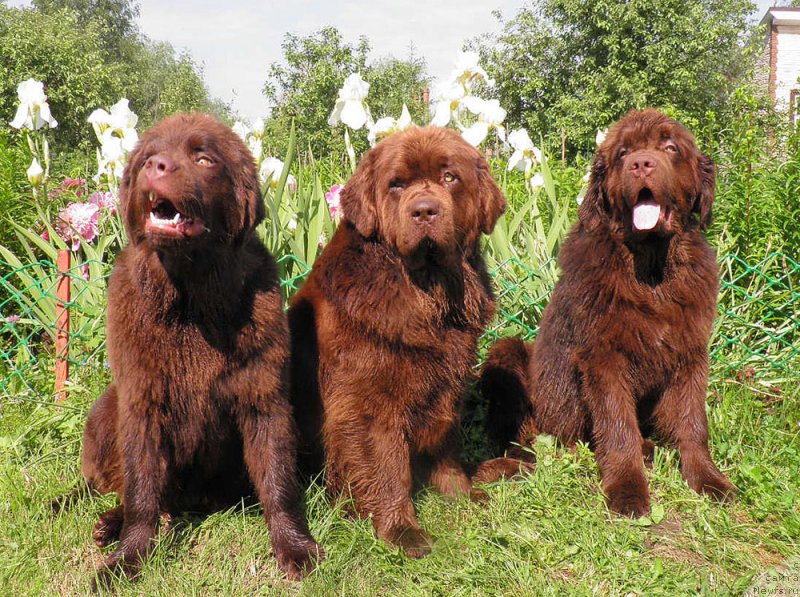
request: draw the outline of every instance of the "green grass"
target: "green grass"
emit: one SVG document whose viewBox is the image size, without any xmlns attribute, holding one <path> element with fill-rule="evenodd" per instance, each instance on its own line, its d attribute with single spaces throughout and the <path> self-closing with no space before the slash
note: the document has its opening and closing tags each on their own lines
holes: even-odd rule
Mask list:
<svg viewBox="0 0 800 597">
<path fill-rule="evenodd" d="M 740 356 L 727 346 L 717 364 L 709 404 L 713 456 L 741 492 L 733 503 L 721 506 L 691 492 L 680 476 L 675 451 L 660 448 L 650 477 L 654 508 L 651 518 L 637 522 L 610 515 L 599 492 L 597 466 L 585 446 L 571 452 L 543 439 L 536 445 L 539 461 L 536 473 L 522 480 L 489 486 L 491 500 L 486 506 L 446 499 L 428 490 L 414 497 L 421 523 L 437 540 L 433 554 L 416 562 L 377 540 L 369 521 L 353 521 L 327 499 L 317 482 L 306 491 L 311 530 L 329 554 L 322 566 L 301 584 L 284 581 L 271 554 L 268 533 L 258 508 L 243 506 L 205 518 L 182 517 L 171 532 L 163 533 L 137 584 L 120 581 L 116 588 L 122 595 L 247 595 L 260 594 L 347 595 L 627 595 L 738 594 L 750 587 L 770 587 L 771 577 L 796 579 L 800 572 L 800 380 L 791 362 L 772 370 L 762 358 L 749 375 Z M 32 349 L 0 364 L 0 378 L 8 381 L 0 401 L 0 595 L 86 594 L 93 571 L 104 557 L 91 541 L 91 529 L 98 516 L 114 503 L 114 496 L 80 498 L 70 509 L 53 516 L 48 502 L 78 484 L 80 440 L 87 410 L 108 379 L 100 354 L 73 368 L 71 399 L 63 406 L 52 405 L 51 353 L 38 339 L 41 334 L 22 321 L 15 330 L 29 334 Z M 509 261 L 501 273 L 513 287 L 496 286 L 504 312 L 485 339 L 531 332 L 552 282 L 540 284 L 539 276 Z M 763 281 L 746 285 L 765 287 L 755 306 L 726 299 L 725 306 L 753 324 L 760 339 L 768 323 L 777 329 L 794 320 L 793 278 L 787 278 L 780 292 Z M 465 452 L 471 459 L 486 456 L 481 405 L 472 397 L 465 418 Z M 508 221 L 530 204 L 520 176 L 496 165 L 496 172 L 510 202 Z M 583 168 L 553 167 L 555 189 L 568 204 L 571 222 Z M 325 184 L 342 181 L 341 165 L 317 165 Z M 73 344 L 73 355 L 82 362 L 90 353 L 82 341 Z M 543 195 L 541 203 L 545 221 L 550 226 L 550 203 Z M 734 331 L 743 327 L 739 319 L 731 320 Z M 5 314 L 23 312 L 7 304 Z M 1 341 L 17 341 L 10 331 Z M 12 365 L 20 375 L 9 377 Z M 785 335 L 790 348 L 794 335 Z"/>
<path fill-rule="evenodd" d="M 768 396 L 730 380 L 712 385 L 709 410 L 714 457 L 741 492 L 732 504 L 720 505 L 694 494 L 681 479 L 674 450 L 658 448 L 653 470 L 649 472 L 654 508 L 651 518 L 637 522 L 610 515 L 598 490 L 599 478 L 593 456 L 585 446 L 571 452 L 546 439 L 537 443 L 538 465 L 536 472 L 523 480 L 490 485 L 488 506 L 447 499 L 425 489 L 414 498 L 421 522 L 437 539 L 432 555 L 414 562 L 377 540 L 369 521 L 352 521 L 313 483 L 306 493 L 311 529 L 329 554 L 322 566 L 301 584 L 284 581 L 271 555 L 268 533 L 258 508 L 243 506 L 205 518 L 181 517 L 171 532 L 161 534 L 156 548 L 136 584 L 121 580 L 116 587 L 121 595 L 250 595 L 257 594 L 346 595 L 536 595 L 541 594 L 616 595 L 735 594 L 778 575 L 795 579 L 800 572 L 800 509 L 800 392 L 794 387 Z M 64 407 L 12 400 L 5 403 L 0 421 L 0 595 L 83 594 L 103 554 L 91 542 L 91 528 L 99 514 L 114 503 L 113 496 L 81 498 L 69 509 L 54 516 L 49 510 L 49 501 L 78 482 L 80 439 L 86 413 L 101 382 L 95 375 L 93 383 L 76 389 Z"/>
</svg>

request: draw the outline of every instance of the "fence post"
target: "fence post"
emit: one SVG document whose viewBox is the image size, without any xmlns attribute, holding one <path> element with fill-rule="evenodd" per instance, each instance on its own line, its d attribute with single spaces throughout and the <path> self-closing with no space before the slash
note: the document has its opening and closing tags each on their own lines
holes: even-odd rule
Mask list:
<svg viewBox="0 0 800 597">
<path fill-rule="evenodd" d="M 69 376 L 69 305 L 71 294 L 69 270 L 71 265 L 71 256 L 69 250 L 59 250 L 57 260 L 57 265 L 59 272 L 57 288 L 56 324 L 57 328 L 55 350 L 55 402 L 63 401 L 66 397 L 65 386 Z"/>
</svg>

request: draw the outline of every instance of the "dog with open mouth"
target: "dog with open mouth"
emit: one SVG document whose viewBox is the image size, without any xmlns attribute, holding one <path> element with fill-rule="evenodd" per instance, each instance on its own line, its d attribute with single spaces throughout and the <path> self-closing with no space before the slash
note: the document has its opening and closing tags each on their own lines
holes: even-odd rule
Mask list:
<svg viewBox="0 0 800 597">
<path fill-rule="evenodd" d="M 551 434 L 567 443 L 586 440 L 595 451 L 610 509 L 623 515 L 642 516 L 651 509 L 644 462 L 653 456 L 650 435 L 678 449 L 682 474 L 692 489 L 721 499 L 733 495 L 735 489 L 710 459 L 706 410 L 708 344 L 717 305 L 718 269 L 714 251 L 701 233 L 710 224 L 715 190 L 715 170 L 712 161 L 698 150 L 691 134 L 679 123 L 652 109 L 632 112 L 613 126 L 594 156 L 588 190 L 579 210 L 579 219 L 558 254 L 562 273 L 544 313 L 536 340 L 530 345 L 516 339 L 503 339 L 492 348 L 481 373 L 480 388 L 488 403 L 488 425 L 498 450 L 508 449 L 507 456 L 483 462 L 473 480 L 486 482 L 517 473 L 524 461 L 530 469 L 533 458 L 526 449 L 539 433 Z"/>
<path fill-rule="evenodd" d="M 292 299 L 289 314 L 292 351 L 291 396 L 301 432 L 301 454 L 315 471 L 325 464 L 326 486 L 332 495 L 351 492 L 357 513 L 371 517 L 379 538 L 401 547 L 410 557 L 421 557 L 430 552 L 433 540 L 419 525 L 411 498 L 413 480 L 430 484 L 446 495 L 470 494 L 477 499 L 486 495 L 474 492 L 460 460 L 459 418 L 462 399 L 474 376 L 477 340 L 493 316 L 495 305 L 489 278 L 480 251 L 480 234 L 491 232 L 506 203 L 482 155 L 454 131 L 429 126 L 396 133 L 383 140 L 364 156 L 340 196 L 344 217 L 301 289 Z"/>
<path fill-rule="evenodd" d="M 97 574 L 103 586 L 119 571 L 134 576 L 152 547 L 160 516 L 227 508 L 254 493 L 262 504 L 278 566 L 292 579 L 298 578 L 324 554 L 309 533 L 302 510 L 296 467 L 296 433 L 288 397 L 289 338 L 276 264 L 254 232 L 265 213 L 252 155 L 234 132 L 206 114 L 182 114 L 168 118 L 145 133 L 130 156 L 120 189 L 121 213 L 130 242 L 116 259 L 108 290 L 108 353 L 114 380 L 91 409 L 84 433 L 82 472 L 92 491 L 117 493 L 122 504 L 102 514 L 94 529 L 94 541 L 102 547 L 119 542 Z"/>
</svg>

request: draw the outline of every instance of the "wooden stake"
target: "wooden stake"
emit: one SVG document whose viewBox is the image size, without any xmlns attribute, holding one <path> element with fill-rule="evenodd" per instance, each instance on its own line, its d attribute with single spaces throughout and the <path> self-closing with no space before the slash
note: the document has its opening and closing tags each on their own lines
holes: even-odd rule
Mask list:
<svg viewBox="0 0 800 597">
<path fill-rule="evenodd" d="M 66 393 L 65 389 L 66 383 L 69 378 L 69 329 L 70 323 L 68 302 L 70 302 L 71 294 L 69 271 L 71 264 L 71 255 L 69 250 L 62 250 L 58 252 L 57 265 L 59 272 L 59 278 L 57 286 L 57 296 L 56 321 L 57 329 L 55 349 L 55 399 L 57 403 L 66 399 Z"/>
</svg>

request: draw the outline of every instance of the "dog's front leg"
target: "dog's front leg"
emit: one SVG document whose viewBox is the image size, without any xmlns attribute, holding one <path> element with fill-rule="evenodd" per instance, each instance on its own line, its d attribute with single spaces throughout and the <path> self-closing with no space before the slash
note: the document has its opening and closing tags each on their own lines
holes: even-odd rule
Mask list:
<svg viewBox="0 0 800 597">
<path fill-rule="evenodd" d="M 296 448 L 296 432 L 286 393 L 282 384 L 272 395 L 243 410 L 240 414 L 240 424 L 244 441 L 244 455 L 247 469 L 261 503 L 270 532 L 271 543 L 280 568 L 293 580 L 297 580 L 312 569 L 325 555 L 322 547 L 313 540 L 303 514 L 301 493 L 297 477 Z"/>
<path fill-rule="evenodd" d="M 132 578 L 138 573 L 142 561 L 151 551 L 158 523 L 163 493 L 166 483 L 168 468 L 162 429 L 157 411 L 156 401 L 140 400 L 120 400 L 121 423 L 119 427 L 124 471 L 123 514 L 124 520 L 120 536 L 120 545 L 106 560 L 103 566 L 98 571 L 93 587 L 107 586 L 119 571 Z"/>
<path fill-rule="evenodd" d="M 386 541 L 402 548 L 408 556 L 417 558 L 428 554 L 431 550 L 433 542 L 431 538 L 421 527 L 416 517 L 411 499 L 412 477 L 409 445 L 403 431 L 401 422 L 384 413 L 382 417 L 353 416 L 357 411 L 354 406 L 341 403 L 337 409 L 327 409 L 324 433 L 328 474 L 340 475 L 345 485 L 344 489 L 349 486 L 360 514 L 364 516 L 372 515 L 374 526 L 379 537 Z M 374 398 L 375 404 L 385 404 L 390 401 Z"/>
<path fill-rule="evenodd" d="M 707 384 L 707 358 L 704 354 L 693 362 L 682 367 L 676 374 L 654 410 L 653 416 L 658 433 L 677 447 L 680 457 L 682 474 L 690 487 L 697 492 L 707 494 L 717 499 L 727 499 L 735 495 L 735 488 L 718 469 L 711 459 L 708 444 L 709 439 L 707 417 L 705 407 Z"/>
<path fill-rule="evenodd" d="M 610 509 L 623 515 L 639 517 L 648 513 L 650 509 L 648 485 L 645 474 L 642 447 L 643 438 L 639 429 L 635 402 L 626 373 L 630 369 L 624 356 L 605 350 L 584 351 L 580 359 L 583 385 L 583 397 L 592 418 L 594 448 L 602 478 L 603 488 L 607 496 Z"/>
</svg>

